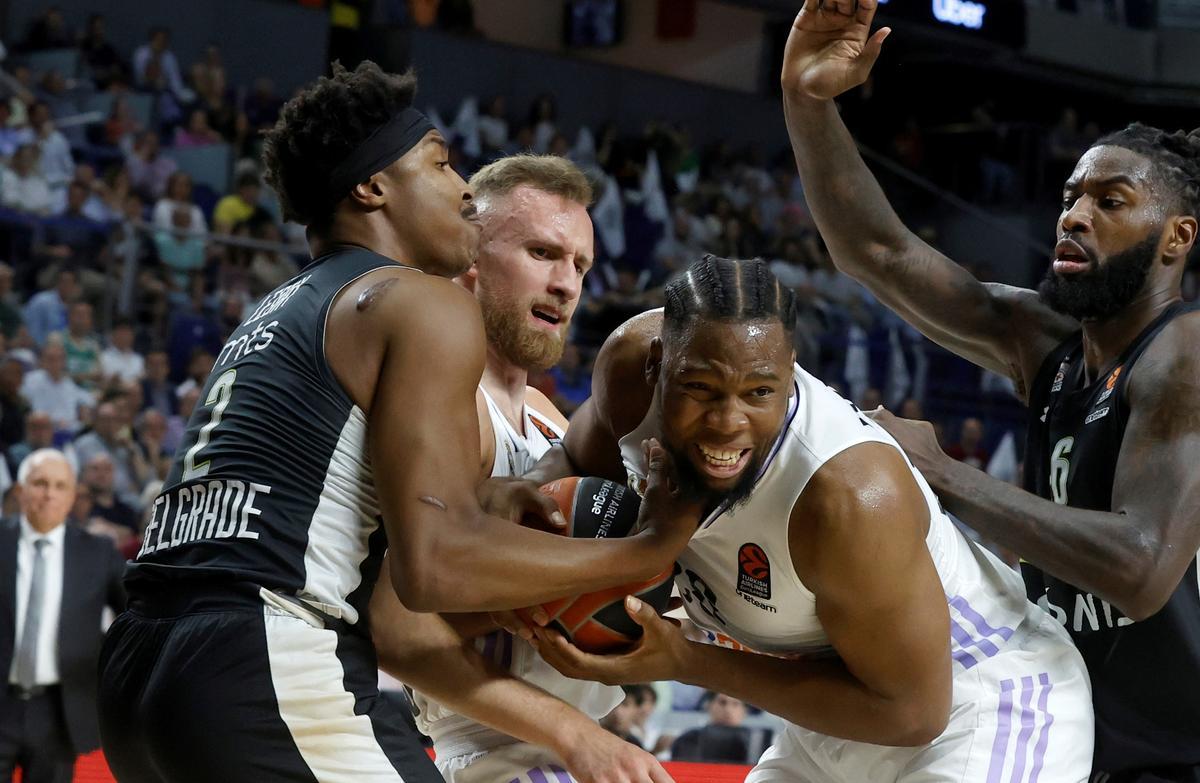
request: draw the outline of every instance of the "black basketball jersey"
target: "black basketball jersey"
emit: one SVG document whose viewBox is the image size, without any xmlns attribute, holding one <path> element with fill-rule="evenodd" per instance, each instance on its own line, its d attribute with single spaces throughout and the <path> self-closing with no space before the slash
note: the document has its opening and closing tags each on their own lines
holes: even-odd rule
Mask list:
<svg viewBox="0 0 1200 783">
<path fill-rule="evenodd" d="M 1096 769 L 1108 773 L 1166 765 L 1200 765 L 1200 576 L 1195 558 L 1165 607 L 1145 621 L 1134 622 L 1103 600 L 1026 564 L 1022 566 L 1030 598 L 1063 622 L 1086 661 L 1091 678 L 1096 715 Z M 1107 373 L 1086 384 L 1081 334 L 1074 335 L 1051 353 L 1040 370 L 1030 397 L 1030 422 L 1024 481 L 1028 490 L 1062 505 L 1111 512 L 1114 475 L 1129 415 L 1127 393 L 1130 377 L 1137 372 L 1137 360 L 1170 320 L 1200 307 L 1180 303 L 1168 309 L 1130 344 Z"/>
<path fill-rule="evenodd" d="M 366 419 L 330 371 L 324 348 L 326 318 L 333 299 L 346 285 L 374 270 L 399 264 L 364 249 L 343 249 L 313 261 L 299 275 L 267 295 L 227 341 L 215 361 L 161 494 L 155 499 L 142 546 L 128 577 L 131 593 L 168 590 L 179 580 L 239 580 L 301 597 L 328 613 L 355 624 L 375 581 L 386 542 L 366 448 Z"/>
</svg>

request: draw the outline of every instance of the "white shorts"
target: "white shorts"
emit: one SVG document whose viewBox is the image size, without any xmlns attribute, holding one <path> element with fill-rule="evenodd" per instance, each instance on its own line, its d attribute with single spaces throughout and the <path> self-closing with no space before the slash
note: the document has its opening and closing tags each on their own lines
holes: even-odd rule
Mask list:
<svg viewBox="0 0 1200 783">
<path fill-rule="evenodd" d="M 1017 644 L 1014 638 L 996 654 L 965 666 L 959 655 L 954 660 L 953 704 L 947 729 L 931 744 L 914 748 L 887 747 L 834 738 L 788 724 L 746 779 L 746 783 L 1050 783 L 1086 783 L 1091 770 L 1094 734 L 1090 684 L 1082 658 L 1059 624 L 1048 616 L 1035 632 Z"/>
<path fill-rule="evenodd" d="M 547 749 L 527 743 L 513 743 L 488 750 L 454 757 L 445 760 L 438 758 L 436 762 L 438 769 L 448 783 L 576 783 L 557 756 Z"/>
</svg>

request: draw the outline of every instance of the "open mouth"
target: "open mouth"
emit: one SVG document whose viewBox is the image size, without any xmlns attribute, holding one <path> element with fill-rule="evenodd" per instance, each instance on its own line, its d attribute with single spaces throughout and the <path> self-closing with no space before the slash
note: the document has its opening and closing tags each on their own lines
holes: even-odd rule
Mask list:
<svg viewBox="0 0 1200 783">
<path fill-rule="evenodd" d="M 1086 251 L 1073 240 L 1063 239 L 1056 245 L 1053 263 L 1053 271 L 1058 274 L 1075 274 L 1086 271 L 1090 266 L 1090 259 Z"/>
<path fill-rule="evenodd" d="M 556 328 L 561 323 L 562 319 L 561 312 L 556 308 L 550 307 L 536 306 L 531 309 L 531 315 L 534 320 L 551 328 Z"/>
<path fill-rule="evenodd" d="M 745 468 L 752 450 L 751 448 L 739 449 L 733 449 L 726 447 L 713 447 L 697 444 L 696 448 L 701 458 L 701 463 L 706 473 L 717 478 L 728 478 L 737 475 Z"/>
</svg>

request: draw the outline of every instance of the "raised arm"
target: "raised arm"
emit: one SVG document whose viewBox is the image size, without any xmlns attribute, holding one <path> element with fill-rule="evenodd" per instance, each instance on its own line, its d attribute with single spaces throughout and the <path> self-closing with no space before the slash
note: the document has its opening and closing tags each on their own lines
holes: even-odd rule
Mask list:
<svg viewBox="0 0 1200 783">
<path fill-rule="evenodd" d="M 795 21 L 786 46 L 781 78 L 787 127 L 809 207 L 837 267 L 866 286 L 880 300 L 932 340 L 976 364 L 1013 378 L 1021 389 L 1027 389 L 1046 354 L 1078 325 L 1041 304 L 1034 291 L 980 282 L 967 271 L 926 244 L 904 226 L 864 162 L 832 99 L 865 81 L 891 29 L 869 33 L 878 0 L 833 3 L 807 0 Z M 839 8 L 855 6 L 852 13 Z"/>
<path fill-rule="evenodd" d="M 670 565 L 687 541 L 699 512 L 669 493 L 662 478 L 666 454 L 656 449 L 659 489 L 644 520 L 649 528 L 630 538 L 600 541 L 572 539 L 528 529 L 482 512 L 478 500 L 479 431 L 474 394 L 482 373 L 484 353 L 482 320 L 475 300 L 456 284 L 436 278 L 424 277 L 377 289 L 354 301 L 344 295 L 331 320 L 330 340 L 355 336 L 345 321 L 356 319 L 362 333 L 361 343 L 350 340 L 360 364 L 367 363 L 372 333 L 383 340 L 370 398 L 366 403 L 368 448 L 393 560 L 391 582 L 406 607 L 420 611 L 483 611 L 527 606 L 569 595 L 647 578 Z"/>
<path fill-rule="evenodd" d="M 944 591 L 924 542 L 930 511 L 902 456 L 891 446 L 865 443 L 846 450 L 823 466 L 802 494 L 791 516 L 789 535 L 792 558 L 805 583 L 816 596 L 817 614 L 838 656 L 789 660 L 687 641 L 681 631 L 644 604 L 632 607 L 631 614 L 646 632 L 634 652 L 616 657 L 584 654 L 550 630 L 535 629 L 542 657 L 567 675 L 616 684 L 669 678 L 727 693 L 818 733 L 874 744 L 912 747 L 930 742 L 944 730 L 952 701 L 949 617 Z"/>
</svg>

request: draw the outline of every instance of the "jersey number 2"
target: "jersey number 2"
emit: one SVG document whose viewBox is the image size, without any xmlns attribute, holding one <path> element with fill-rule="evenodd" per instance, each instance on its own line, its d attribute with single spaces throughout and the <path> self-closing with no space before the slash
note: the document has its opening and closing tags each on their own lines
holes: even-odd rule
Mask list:
<svg viewBox="0 0 1200 783">
<path fill-rule="evenodd" d="M 208 445 L 212 432 L 220 423 L 224 412 L 231 400 L 233 386 L 236 375 L 236 369 L 231 369 L 220 375 L 211 389 L 205 404 L 213 406 L 210 419 L 201 429 L 194 444 L 189 448 L 185 455 L 182 481 L 189 481 L 205 477 L 210 467 L 210 461 L 206 460 L 198 465 L 196 462 L 199 452 Z"/>
<path fill-rule="evenodd" d="M 1053 501 L 1059 505 L 1068 505 L 1067 486 L 1070 468 L 1069 456 L 1073 446 L 1074 437 L 1064 437 L 1057 442 L 1052 453 L 1050 463 L 1050 485 Z"/>
</svg>

